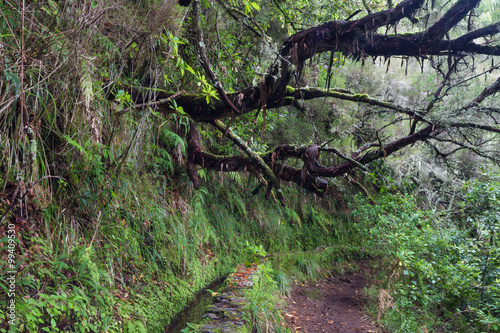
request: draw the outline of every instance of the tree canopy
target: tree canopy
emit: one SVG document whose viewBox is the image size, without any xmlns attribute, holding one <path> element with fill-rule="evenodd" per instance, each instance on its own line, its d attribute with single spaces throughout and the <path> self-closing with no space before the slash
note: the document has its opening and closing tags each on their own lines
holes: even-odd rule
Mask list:
<svg viewBox="0 0 500 333">
<path fill-rule="evenodd" d="M 218 60 L 208 56 L 209 51 L 203 36 L 210 20 L 201 16 L 210 15 L 210 6 L 219 6 L 228 13 L 240 24 L 246 24 L 249 30 L 266 43 L 266 29 L 260 26 L 251 11 L 261 7 L 255 2 L 244 2 L 245 10 L 237 10 L 236 4 L 217 2 L 210 5 L 206 2 L 191 1 L 189 14 L 191 19 L 190 28 L 194 55 L 205 73 L 207 84 L 214 88 L 213 98 L 183 92 L 175 98 L 176 103 L 192 120 L 188 137 L 187 169 L 196 188 L 199 184 L 195 166 L 221 171 L 236 171 L 253 170 L 265 176 L 262 180 L 268 187 L 267 194 L 274 187 L 279 190 L 280 180 L 292 181 L 312 192 L 322 194 L 328 191 L 328 177 L 338 177 L 378 159 L 383 158 L 418 142 L 426 143 L 439 157 L 444 158 L 462 150 L 469 150 L 498 163 L 499 107 L 493 97 L 500 89 L 499 66 L 495 60 L 500 53 L 497 37 L 500 30 L 500 22 L 476 22 L 476 10 L 481 1 L 454 1 L 451 5 L 443 4 L 440 12 L 429 18 L 435 4 L 420 0 L 407 0 L 380 11 L 381 5 L 365 9 L 370 13 L 358 19 L 332 20 L 304 29 L 297 28 L 276 50 L 268 68 L 254 84 L 241 88 L 222 83 L 223 67 L 213 65 Z M 333 139 L 326 137 L 318 141 L 316 135 L 311 145 L 284 143 L 266 151 L 253 151 L 246 142 L 231 130 L 232 120 L 253 111 L 262 112 L 264 117 L 272 111 L 289 105 L 309 113 L 306 101 L 318 98 L 344 100 L 366 105 L 380 113 L 391 113 L 390 120 L 381 123 L 374 129 L 376 141 L 364 138 L 352 152 L 341 151 L 328 145 Z M 325 88 L 305 87 L 301 81 L 309 61 L 315 57 L 328 62 L 328 78 L 334 61 L 341 57 L 363 62 L 372 59 L 383 58 L 389 69 L 391 58 L 401 58 L 403 70 L 411 58 L 417 60 L 422 68 L 429 65 L 436 73 L 439 84 L 420 105 L 403 105 L 357 92 L 331 88 L 329 79 Z M 246 154 L 222 156 L 213 154 L 202 148 L 197 123 L 208 123 L 221 132 Z M 478 83 L 472 79 L 485 75 L 484 90 L 467 100 L 451 101 L 452 90 Z M 320 161 L 320 152 L 337 154 L 343 162 L 325 166 Z M 171 112 L 170 103 L 154 104 L 162 111 Z M 289 159 L 301 160 L 303 165 L 287 164 Z M 398 128 L 397 135 L 387 134 L 388 128 Z M 278 11 L 288 5 L 274 2 Z M 158 98 L 166 98 L 170 94 L 158 94 Z M 294 21 L 281 11 L 285 20 Z M 230 119 L 228 123 L 221 122 L 225 117 Z M 325 53 L 330 53 L 330 57 L 320 57 Z"/>
<path fill-rule="evenodd" d="M 446 163 L 453 163 L 453 156 L 469 151 L 498 164 L 499 106 L 495 96 L 500 88 L 498 57 L 500 53 L 498 1 L 438 1 L 410 0 L 398 2 L 363 1 L 360 5 L 341 1 L 168 1 L 162 4 L 145 0 L 133 5 L 138 12 L 143 4 L 145 13 L 135 16 L 117 3 L 91 2 L 87 5 L 50 2 L 46 5 L 34 1 L 22 4 L 6 3 L 4 31 L 15 43 L 3 43 L 6 85 L 3 89 L 3 111 L 14 105 L 17 109 L 17 134 L 26 131 L 20 141 L 31 142 L 38 133 L 36 105 L 40 98 L 30 93 L 36 86 L 36 73 L 50 76 L 60 72 L 70 76 L 75 69 L 78 73 L 72 80 L 79 80 L 80 92 L 70 101 L 63 96 L 75 94 L 65 84 L 43 88 L 48 109 L 72 103 L 87 110 L 92 142 L 109 147 L 116 133 L 115 124 L 125 115 L 145 120 L 149 114 L 171 123 L 171 115 L 178 117 L 171 129 L 176 149 L 169 149 L 169 160 L 185 167 L 194 187 L 199 188 L 199 169 L 251 172 L 266 189 L 267 197 L 279 190 L 282 181 L 295 183 L 309 191 L 322 195 L 329 191 L 329 179 L 345 175 L 356 169 L 366 169 L 367 164 L 417 144 L 429 147 L 428 152 Z M 375 80 L 384 73 L 362 73 L 370 67 L 381 69 L 384 65 L 388 73 L 397 72 L 408 79 L 421 75 L 412 92 L 400 90 L 397 77 L 392 85 L 385 82 L 370 92 L 357 82 Z M 50 135 L 66 139 L 66 121 L 43 125 Z M 18 12 L 28 18 L 22 30 L 13 28 Z M 114 112 L 104 114 L 93 109 L 91 101 L 97 101 Z M 356 78 L 347 71 L 356 63 L 364 64 Z M 133 143 L 120 152 L 121 166 Z M 2 132 L 7 137 L 16 130 L 6 125 Z M 351 119 L 349 127 L 339 125 L 344 119 Z M 296 131 L 291 137 L 283 136 L 284 131 Z M 67 43 L 75 43 L 75 49 L 65 49 Z M 303 119 L 291 126 L 298 117 Z"/>
</svg>

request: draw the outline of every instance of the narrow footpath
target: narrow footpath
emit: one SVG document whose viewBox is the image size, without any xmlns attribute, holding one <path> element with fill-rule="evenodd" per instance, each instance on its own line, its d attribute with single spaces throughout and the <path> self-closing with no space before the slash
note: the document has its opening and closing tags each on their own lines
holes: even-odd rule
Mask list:
<svg viewBox="0 0 500 333">
<path fill-rule="evenodd" d="M 373 320 L 364 312 L 365 299 L 363 288 L 368 284 L 364 273 L 369 263 L 362 261 L 360 265 L 360 271 L 337 276 L 330 276 L 314 283 L 310 282 L 306 284 L 299 283 L 294 286 L 288 303 L 287 312 L 288 322 L 294 333 L 336 332 L 365 333 L 385 332 L 381 329 L 377 328 Z"/>
</svg>

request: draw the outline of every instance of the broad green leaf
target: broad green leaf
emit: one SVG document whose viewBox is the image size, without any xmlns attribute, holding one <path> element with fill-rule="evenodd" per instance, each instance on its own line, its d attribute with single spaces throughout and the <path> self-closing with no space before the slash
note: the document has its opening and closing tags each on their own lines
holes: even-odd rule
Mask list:
<svg viewBox="0 0 500 333">
<path fill-rule="evenodd" d="M 260 8 L 258 4 L 254 2 L 249 2 L 249 3 L 252 7 L 258 11 L 260 11 Z"/>
</svg>

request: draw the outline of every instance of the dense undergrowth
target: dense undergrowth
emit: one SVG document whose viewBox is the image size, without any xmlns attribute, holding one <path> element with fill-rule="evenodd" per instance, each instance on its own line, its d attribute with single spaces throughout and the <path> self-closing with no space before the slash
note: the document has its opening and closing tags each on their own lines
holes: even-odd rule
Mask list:
<svg viewBox="0 0 500 333">
<path fill-rule="evenodd" d="M 231 271 L 236 264 L 247 259 L 246 243 L 263 245 L 268 252 L 279 252 L 311 250 L 321 245 L 343 243 L 353 226 L 343 221 L 330 218 L 333 209 L 323 208 L 291 188 L 287 192 L 291 205 L 283 208 L 271 202 L 256 198 L 249 200 L 242 195 L 244 188 L 231 178 L 220 179 L 218 185 L 180 196 L 166 193 L 148 173 L 141 176 L 125 173 L 109 181 L 99 181 L 100 191 L 96 192 L 87 186 L 76 190 L 66 183 L 65 190 L 45 208 L 38 210 L 33 220 L 27 218 L 25 224 L 16 223 L 17 236 L 15 293 L 17 325 L 10 325 L 10 331 L 82 331 L 146 331 L 153 332 L 162 331 L 177 312 L 207 283 Z M 6 261 L 2 268 L 2 286 L 4 292 L 8 286 Z M 6 299 L 2 297 L 2 318 L 4 322 L 2 330 L 6 330 Z M 316 268 L 306 264 L 303 270 L 313 275 Z M 15 219 L 20 210 L 12 209 L 7 218 Z M 66 191 L 72 191 L 70 202 Z M 102 193 L 110 193 L 108 198 Z"/>
<path fill-rule="evenodd" d="M 418 197 L 399 193 L 379 196 L 377 207 L 369 204 L 360 205 L 354 213 L 359 219 L 357 226 L 361 234 L 366 234 L 368 252 L 375 258 L 376 273 L 374 277 L 376 283 L 367 291 L 372 301 L 372 313 L 392 332 L 498 332 L 500 328 L 500 250 L 498 242 L 500 234 L 499 182 L 468 182 L 456 197 L 464 198 L 455 205 L 450 204 L 446 209 L 425 209 L 418 205 Z"/>
</svg>

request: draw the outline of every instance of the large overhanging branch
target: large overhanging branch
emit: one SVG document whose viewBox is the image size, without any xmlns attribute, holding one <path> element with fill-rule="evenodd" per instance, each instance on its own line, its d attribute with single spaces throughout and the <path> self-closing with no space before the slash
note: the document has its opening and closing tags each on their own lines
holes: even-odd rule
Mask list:
<svg viewBox="0 0 500 333">
<path fill-rule="evenodd" d="M 299 65 L 316 54 L 324 52 L 335 51 L 342 51 L 346 55 L 356 54 L 358 52 L 362 52 L 362 45 L 357 42 L 361 36 L 372 35 L 375 30 L 381 27 L 386 26 L 393 25 L 405 17 L 411 17 L 423 4 L 425 0 L 408 0 L 401 3 L 393 9 L 383 11 L 367 16 L 355 21 L 331 21 L 316 27 L 308 29 L 291 36 L 284 44 L 280 53 L 282 57 L 288 57 L 295 59 L 294 64 Z"/>
<path fill-rule="evenodd" d="M 343 21 L 331 21 L 319 26 L 298 33 L 292 36 L 285 42 L 281 52 L 281 56 L 296 60 L 299 65 L 317 53 L 333 51 L 339 51 L 348 56 L 360 57 L 371 56 L 391 56 L 395 55 L 418 56 L 458 52 L 480 53 L 500 55 L 500 51 L 498 47 L 489 46 L 478 48 L 479 45 L 472 43 L 470 37 L 476 38 L 489 35 L 493 35 L 499 32 L 498 22 L 489 26 L 467 34 L 465 38 L 458 38 L 453 41 L 444 41 L 443 39 L 447 32 L 461 20 L 481 1 L 477 0 L 460 0 L 437 22 L 426 31 L 417 33 L 401 35 L 381 35 L 375 33 L 376 29 L 385 26 L 393 25 L 404 17 L 411 17 L 422 5 L 424 1 L 415 1 L 409 0 L 401 3 L 393 9 L 373 14 L 356 21 L 349 22 Z"/>
<path fill-rule="evenodd" d="M 400 113 L 409 115 L 420 121 L 429 123 L 422 114 L 417 111 L 392 103 L 374 98 L 364 94 L 355 94 L 343 89 L 331 89 L 329 90 L 317 88 L 293 88 L 288 86 L 282 101 L 269 103 L 267 108 L 270 109 L 286 106 L 293 106 L 297 100 L 311 100 L 319 98 L 332 98 L 380 107 Z M 156 103 L 156 107 L 161 111 L 168 113 L 173 113 L 174 111 L 167 102 L 173 99 L 166 96 L 175 96 L 177 105 L 182 106 L 184 110 L 193 120 L 201 122 L 208 122 L 234 115 L 231 108 L 226 104 L 220 101 L 212 101 L 208 105 L 205 96 L 198 94 L 185 94 L 181 95 L 172 93 L 159 93 L 157 98 L 163 98 L 166 102 L 164 103 Z M 244 104 L 247 106 L 242 109 L 242 113 L 247 113 L 259 109 L 258 104 L 252 106 Z M 247 93 L 232 93 L 227 96 L 236 100 L 242 100 Z M 252 101 L 252 96 L 249 96 L 248 100 Z"/>
<path fill-rule="evenodd" d="M 399 138 L 385 144 L 371 143 L 364 146 L 349 156 L 341 153 L 337 150 L 326 147 L 281 145 L 272 150 L 265 153 L 256 153 L 248 150 L 246 144 L 236 136 L 230 139 L 246 152 L 248 156 L 219 156 L 204 152 L 199 143 L 198 134 L 194 134 L 195 125 L 191 127 L 188 145 L 188 172 L 196 188 L 198 184 L 197 177 L 193 177 L 195 165 L 218 171 L 254 171 L 261 172 L 265 170 L 266 177 L 274 183 L 278 183 L 274 176 L 282 180 L 294 182 L 308 191 L 321 195 L 328 192 L 328 182 L 324 178 L 334 178 L 342 176 L 358 168 L 365 169 L 365 165 L 371 162 L 388 156 L 418 142 L 429 142 L 429 140 L 446 141 L 440 134 L 446 134 L 447 129 L 458 128 L 466 128 L 478 129 L 492 133 L 500 133 L 500 129 L 495 127 L 470 123 L 454 123 L 446 125 L 428 125 L 413 134 Z M 319 161 L 321 151 L 334 153 L 342 158 L 345 162 L 334 166 L 323 166 Z M 302 168 L 289 167 L 285 162 L 291 158 L 300 160 L 304 163 Z M 472 150 L 479 155 L 485 157 L 484 153 L 453 139 L 453 143 L 459 143 L 461 148 Z M 221 131 L 227 132 L 226 128 L 222 122 L 214 125 Z M 368 150 L 374 147 L 378 149 Z"/>
<path fill-rule="evenodd" d="M 323 166 L 319 161 L 320 149 L 317 145 L 303 146 L 280 145 L 273 150 L 262 154 L 246 153 L 250 156 L 219 156 L 205 152 L 201 148 L 197 131 L 195 126 L 191 126 L 188 141 L 188 173 L 196 188 L 199 184 L 195 169 L 195 165 L 218 171 L 262 171 L 263 167 L 259 162 L 259 160 L 266 164 L 275 176 L 283 180 L 294 182 L 309 191 L 322 195 L 328 191 L 328 182 L 323 178 L 336 178 L 346 174 L 354 169 L 378 159 L 383 158 L 414 143 L 428 139 L 431 134 L 437 134 L 440 130 L 432 126 L 428 126 L 414 134 L 392 141 L 373 151 L 368 152 L 360 157 L 357 151 L 338 166 Z M 292 158 L 303 160 L 303 168 L 294 168 L 286 165 L 286 160 Z M 224 130 L 224 126 L 219 123 L 218 130 Z M 254 158 L 256 154 L 260 158 Z"/>
<path fill-rule="evenodd" d="M 195 188 L 199 188 L 199 181 L 196 170 L 196 165 L 212 170 L 224 172 L 234 172 L 251 171 L 260 173 L 264 169 L 271 170 L 272 177 L 281 179 L 287 181 L 292 181 L 303 187 L 307 190 L 319 194 L 324 194 L 327 189 L 327 182 L 309 174 L 304 174 L 299 170 L 285 165 L 284 161 L 288 158 L 292 157 L 301 158 L 307 147 L 294 147 L 286 145 L 281 146 L 272 151 L 262 154 L 258 154 L 247 152 L 247 156 L 236 155 L 234 156 L 223 156 L 211 154 L 203 151 L 201 146 L 199 133 L 195 124 L 191 124 L 188 134 L 188 140 L 187 163 L 188 175 L 192 181 Z M 278 195 L 281 202 L 284 200 L 280 192 Z M 260 164 L 259 160 L 265 164 L 265 167 Z M 223 125 L 220 130 L 226 131 Z M 282 164 L 277 160 L 282 160 Z M 243 147 L 246 144 L 242 143 Z"/>
</svg>

